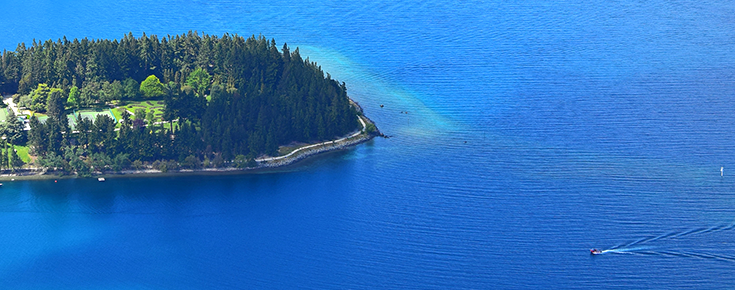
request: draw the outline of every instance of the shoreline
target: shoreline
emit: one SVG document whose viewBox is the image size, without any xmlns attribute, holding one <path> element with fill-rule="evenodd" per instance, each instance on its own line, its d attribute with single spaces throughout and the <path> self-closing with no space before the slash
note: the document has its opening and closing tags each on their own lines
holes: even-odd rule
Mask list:
<svg viewBox="0 0 735 290">
<path fill-rule="evenodd" d="M 0 181 L 40 180 L 82 178 L 95 178 L 102 177 L 106 178 L 123 177 L 156 177 L 190 175 L 222 175 L 256 173 L 273 170 L 273 169 L 288 166 L 310 157 L 324 153 L 337 151 L 349 148 L 360 144 L 382 135 L 378 129 L 372 133 L 366 133 L 367 124 L 376 124 L 362 114 L 362 111 L 358 104 L 350 99 L 360 113 L 357 117 L 363 128 L 338 139 L 312 144 L 306 144 L 282 156 L 256 158 L 257 166 L 245 168 L 230 167 L 214 168 L 182 169 L 163 171 L 151 168 L 116 171 L 95 172 L 89 177 L 81 177 L 76 174 L 68 174 L 60 175 L 56 172 L 41 168 L 26 168 L 18 169 L 14 172 L 0 174 Z"/>
</svg>

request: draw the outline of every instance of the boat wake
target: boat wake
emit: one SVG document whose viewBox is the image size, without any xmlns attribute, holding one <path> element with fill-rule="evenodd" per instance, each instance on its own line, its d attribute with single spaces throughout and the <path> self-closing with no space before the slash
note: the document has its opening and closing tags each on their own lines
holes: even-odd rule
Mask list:
<svg viewBox="0 0 735 290">
<path fill-rule="evenodd" d="M 729 231 L 735 229 L 735 222 L 734 222 L 730 224 L 719 225 L 711 227 L 705 228 L 698 228 L 686 230 L 671 232 L 664 234 L 656 236 L 643 238 L 627 243 L 615 246 L 611 249 L 628 248 L 635 245 L 649 244 L 655 241 L 663 241 L 695 236 L 725 231 Z"/>
<path fill-rule="evenodd" d="M 659 256 L 693 258 L 724 261 L 729 262 L 735 262 L 735 256 L 718 254 L 694 252 L 667 250 L 656 250 L 656 248 L 650 247 L 638 247 L 636 248 L 613 249 L 603 250 L 597 255 L 606 254 L 623 254 L 636 255 Z"/>
<path fill-rule="evenodd" d="M 720 253 L 716 254 L 709 253 L 705 250 L 699 251 L 684 250 L 678 242 L 674 248 L 670 242 L 674 241 L 681 242 L 694 237 L 702 237 L 716 233 L 735 229 L 735 222 L 730 224 L 719 225 L 711 227 L 690 229 L 666 233 L 656 236 L 646 237 L 614 246 L 608 249 L 602 249 L 594 255 L 609 254 L 648 255 L 693 258 L 717 260 L 731 262 L 735 262 L 735 253 L 729 255 Z"/>
<path fill-rule="evenodd" d="M 644 251 L 652 249 L 654 247 L 634 247 L 630 248 L 614 248 L 603 250 L 602 249 L 601 254 L 610 253 L 624 254 L 631 253 L 635 253 Z"/>
</svg>

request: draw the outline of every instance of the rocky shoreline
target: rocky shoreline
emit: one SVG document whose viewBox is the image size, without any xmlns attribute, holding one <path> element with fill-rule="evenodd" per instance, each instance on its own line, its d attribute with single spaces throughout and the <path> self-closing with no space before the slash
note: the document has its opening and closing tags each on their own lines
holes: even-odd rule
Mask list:
<svg viewBox="0 0 735 290">
<path fill-rule="evenodd" d="M 279 167 L 287 166 L 312 156 L 322 153 L 345 149 L 368 141 L 376 137 L 383 136 L 377 128 L 374 132 L 370 133 L 365 132 L 366 124 L 375 124 L 369 119 L 361 115 L 359 117 L 363 126 L 362 130 L 356 132 L 346 137 L 340 139 L 314 144 L 305 145 L 284 156 L 261 158 L 256 159 L 257 166 L 253 167 L 240 168 L 229 166 L 218 168 L 182 169 L 162 171 L 154 168 L 150 165 L 143 169 L 97 172 L 92 173 L 94 178 L 103 177 L 128 176 L 174 175 L 185 174 L 213 174 L 236 173 L 254 172 L 265 169 L 271 169 Z M 17 180 L 34 180 L 49 179 L 72 178 L 84 178 L 74 174 L 64 174 L 63 172 L 50 170 L 43 168 L 22 168 L 14 171 L 6 170 L 0 172 L 0 181 Z"/>
</svg>

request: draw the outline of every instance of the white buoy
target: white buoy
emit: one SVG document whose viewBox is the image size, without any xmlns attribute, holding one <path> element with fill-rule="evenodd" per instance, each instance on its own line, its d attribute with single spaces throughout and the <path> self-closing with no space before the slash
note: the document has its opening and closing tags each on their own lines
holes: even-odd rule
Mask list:
<svg viewBox="0 0 735 290">
<path fill-rule="evenodd" d="M 721 177 L 725 176 L 724 175 L 724 167 L 721 167 Z"/>
</svg>

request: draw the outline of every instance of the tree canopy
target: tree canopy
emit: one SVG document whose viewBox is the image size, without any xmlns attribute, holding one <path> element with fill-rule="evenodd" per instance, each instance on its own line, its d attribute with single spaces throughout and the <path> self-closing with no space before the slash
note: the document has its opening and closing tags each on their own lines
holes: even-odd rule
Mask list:
<svg viewBox="0 0 735 290">
<path fill-rule="evenodd" d="M 114 160 L 123 153 L 128 160 L 177 160 L 191 166 L 195 160 L 232 160 L 239 156 L 247 156 L 249 161 L 259 154 L 275 155 L 280 144 L 326 140 L 358 129 L 357 112 L 350 104 L 345 85 L 334 80 L 315 63 L 301 57 L 298 47 L 293 51 L 284 43 L 280 50 L 274 41 L 261 36 L 245 38 L 237 35 L 214 36 L 190 31 L 186 34 L 162 37 L 144 34 L 136 38 L 131 33 L 118 40 L 62 39 L 18 45 L 15 51 L 3 51 L 0 60 L 0 92 L 21 94 L 33 111 L 48 111 L 50 118 L 44 122 L 32 118 L 29 140 L 33 152 L 52 164 L 60 157 L 70 164 L 77 159 L 91 160 L 95 154 L 104 154 Z M 137 100 L 141 98 L 162 100 L 165 105 L 161 119 L 168 122 L 168 126 L 154 124 L 152 112 L 136 112 L 135 119 L 123 115 L 119 132 L 114 130 L 114 119 L 78 120 L 73 134 L 64 118 L 64 105 L 76 109 L 104 104 L 113 101 Z M 101 165 L 107 159 L 97 156 Z"/>
<path fill-rule="evenodd" d="M 194 89 L 198 96 L 203 96 L 207 93 L 211 83 L 211 77 L 207 71 L 201 68 L 197 68 L 196 70 L 191 73 L 187 79 L 186 85 Z"/>
<path fill-rule="evenodd" d="M 140 85 L 140 90 L 141 94 L 147 98 L 154 98 L 159 97 L 164 95 L 164 89 L 163 85 L 158 78 L 154 75 L 149 75 Z"/>
</svg>

